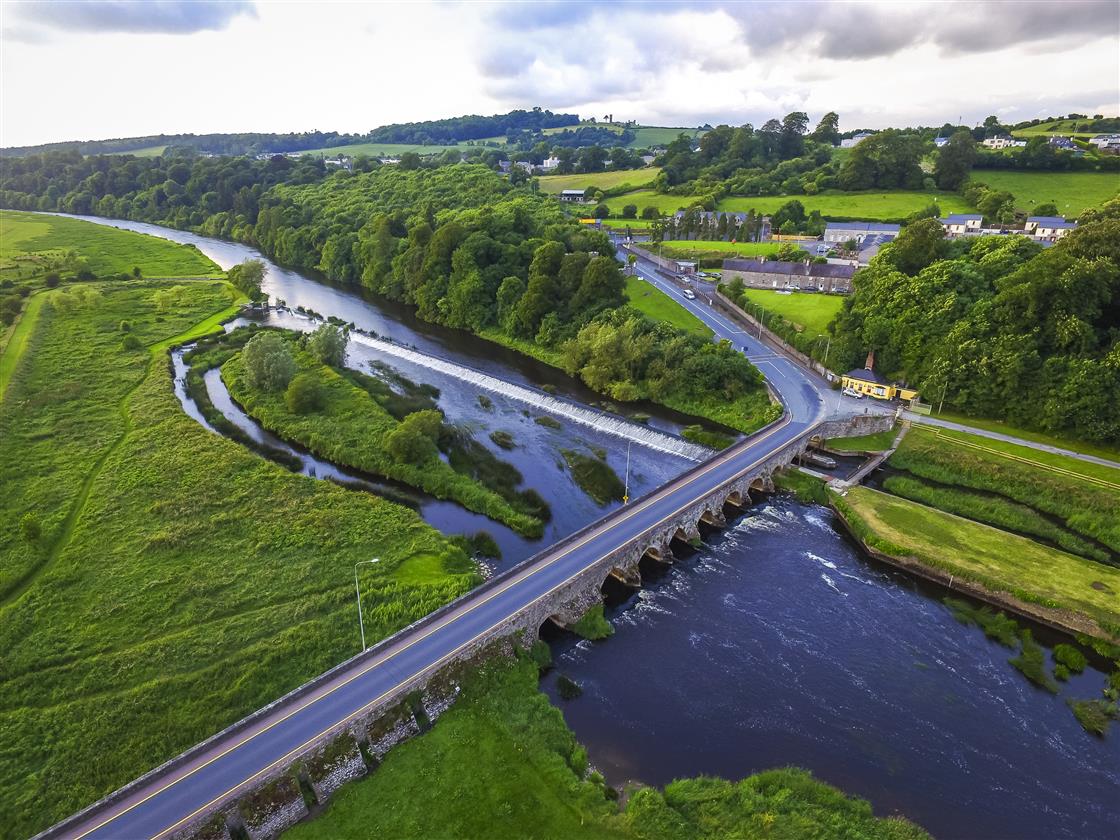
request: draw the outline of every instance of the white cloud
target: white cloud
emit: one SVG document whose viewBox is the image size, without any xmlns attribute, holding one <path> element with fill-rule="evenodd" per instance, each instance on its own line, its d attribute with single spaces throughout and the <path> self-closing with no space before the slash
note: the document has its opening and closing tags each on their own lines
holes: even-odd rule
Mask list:
<svg viewBox="0 0 1120 840">
<path fill-rule="evenodd" d="M 100 3 L 69 18 L 38 6 L 6 3 L 0 72 L 0 145 L 178 132 L 329 130 L 364 132 L 380 124 L 535 106 L 658 124 L 754 123 L 795 110 L 840 112 L 843 128 L 973 121 L 995 112 L 1010 120 L 1070 112 L 1117 113 L 1120 67 L 1115 0 L 1047 4 L 978 2 L 966 4 L 894 3 L 481 3 L 421 2 L 392 4 L 259 2 L 251 4 Z"/>
</svg>

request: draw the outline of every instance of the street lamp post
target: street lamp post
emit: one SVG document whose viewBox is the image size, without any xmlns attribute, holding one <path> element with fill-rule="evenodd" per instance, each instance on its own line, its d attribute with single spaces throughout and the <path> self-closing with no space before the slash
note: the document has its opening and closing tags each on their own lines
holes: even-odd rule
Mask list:
<svg viewBox="0 0 1120 840">
<path fill-rule="evenodd" d="M 366 649 L 364 631 L 364 622 L 363 618 L 358 577 L 358 566 L 365 564 L 375 564 L 379 562 L 379 558 L 358 561 L 354 566 L 354 578 L 358 609 L 361 639 L 361 649 L 363 653 Z"/>
</svg>

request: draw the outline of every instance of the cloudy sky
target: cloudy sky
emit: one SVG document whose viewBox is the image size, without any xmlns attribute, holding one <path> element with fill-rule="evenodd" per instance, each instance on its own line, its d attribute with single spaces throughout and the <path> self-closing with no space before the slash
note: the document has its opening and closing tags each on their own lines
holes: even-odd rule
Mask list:
<svg viewBox="0 0 1120 840">
<path fill-rule="evenodd" d="M 1070 112 L 1117 114 L 1120 109 L 1120 2 L 1116 0 L 1017 0 L 953 2 L 823 2 L 812 0 L 741 2 L 412 2 L 404 3 L 132 0 L 64 2 L 0 2 L 0 145 L 185 132 L 330 130 L 364 132 L 386 123 L 540 106 L 563 111 L 672 126 L 753 122 L 803 109 L 814 119 L 830 109 L 841 113 L 841 128 L 975 121 L 994 113 L 1009 121 Z"/>
</svg>

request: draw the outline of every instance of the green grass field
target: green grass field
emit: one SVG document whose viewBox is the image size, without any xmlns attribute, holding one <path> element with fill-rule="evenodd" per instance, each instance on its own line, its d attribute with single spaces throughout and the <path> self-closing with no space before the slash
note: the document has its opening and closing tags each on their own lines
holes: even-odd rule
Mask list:
<svg viewBox="0 0 1120 840">
<path fill-rule="evenodd" d="M 1097 540 L 1120 554 L 1120 472 L 1096 464 L 965 434 L 914 426 L 889 461 L 890 465 L 931 481 L 996 494 L 1063 520 L 1067 528 L 1082 536 Z"/>
<path fill-rule="evenodd" d="M 654 126 L 642 126 L 630 129 L 635 135 L 633 140 L 627 144 L 627 148 L 646 148 L 654 146 L 666 146 L 683 133 L 691 137 L 696 137 L 702 135 L 704 131 L 694 128 L 658 127 Z M 577 126 L 572 126 L 544 129 L 543 134 L 547 136 L 580 127 L 592 126 L 607 129 L 619 134 L 624 130 L 623 126 L 613 124 L 584 122 Z"/>
<path fill-rule="evenodd" d="M 1080 119 L 1073 120 L 1065 119 L 1059 119 L 1045 122 L 1025 128 L 1012 131 L 1013 136 L 1023 138 L 1039 135 L 1046 136 L 1074 136 L 1087 138 L 1101 132 L 1094 131 L 1077 133 L 1077 125 L 1092 121 Z"/>
<path fill-rule="evenodd" d="M 910 555 L 933 566 L 1029 601 L 1071 610 L 1084 614 L 1107 626 L 1120 627 L 1120 569 L 1075 556 L 986 525 L 864 487 L 854 487 L 840 501 L 842 511 L 845 504 L 876 537 L 894 547 L 886 553 Z"/>
<path fill-rule="evenodd" d="M 165 345 L 231 314 L 231 288 L 221 281 L 142 281 L 77 285 L 45 302 L 0 407 L 0 626 L 0 735 L 6 747 L 0 754 L 0 821 L 11 835 L 29 835 L 66 816 L 356 652 L 352 564 L 374 555 L 383 561 L 362 579 L 367 635 L 379 639 L 465 591 L 478 580 L 468 559 L 408 508 L 287 471 L 208 431 L 184 414 L 174 395 Z M 438 558 L 423 578 L 417 579 L 416 558 Z M 140 349 L 123 348 L 125 334 L 138 337 Z M 180 287 L 171 304 L 157 293 Z"/>
<path fill-rule="evenodd" d="M 734 196 L 723 199 L 717 204 L 717 210 L 743 212 L 750 210 L 763 213 L 772 213 L 789 201 L 795 199 L 801 202 L 808 213 L 818 209 L 823 216 L 841 219 L 900 219 L 936 201 L 943 213 L 969 212 L 973 209 L 959 196 L 953 193 L 897 191 L 874 193 L 849 193 L 831 191 L 812 196 L 766 196 L 754 197 Z M 641 190 L 609 198 L 605 200 L 613 215 L 619 215 L 626 204 L 635 204 L 640 212 L 648 206 L 654 206 L 667 215 L 690 205 L 694 199 L 689 197 L 658 194 L 650 190 Z"/>
<path fill-rule="evenodd" d="M 1120 449 L 1077 441 L 1011 426 L 1002 421 L 973 417 L 945 410 L 933 415 L 935 418 L 970 426 L 987 431 L 996 432 L 1026 440 L 1045 444 L 1120 462 Z"/>
<path fill-rule="evenodd" d="M 453 145 L 425 145 L 386 143 L 361 143 L 357 144 L 327 147 L 318 149 L 302 150 L 296 154 L 318 157 L 335 157 L 340 154 L 350 156 L 365 155 L 370 157 L 391 156 L 398 156 L 406 152 L 415 152 L 421 155 L 427 155 L 441 153 L 448 150 L 465 151 L 471 147 L 465 144 Z M 501 143 L 504 147 L 504 137 Z"/>
<path fill-rule="evenodd" d="M 494 661 L 464 683 L 462 699 L 439 719 L 434 729 L 395 748 L 372 774 L 339 790 L 321 814 L 284 834 L 292 840 L 332 837 L 365 840 L 390 837 L 397 840 L 523 838 L 578 840 L 705 840 L 826 837 L 860 838 L 864 840 L 918 840 L 928 836 L 913 824 L 897 818 L 875 818 L 868 802 L 850 797 L 794 768 L 770 771 L 734 783 L 708 777 L 673 782 L 663 791 L 649 787 L 636 791 L 622 811 L 607 796 L 597 773 L 581 778 L 588 761 L 557 709 L 537 689 L 537 665 L 523 660 L 513 665 Z"/>
<path fill-rule="evenodd" d="M 983 170 L 973 170 L 972 179 L 989 185 L 996 189 L 1009 191 L 1014 195 L 1017 209 L 1028 211 L 1038 204 L 1052 202 L 1056 204 L 1061 214 L 1074 219 L 1083 209 L 1098 206 L 1120 193 L 1120 173 L 1092 172 L 1028 172 L 1012 170 Z"/>
<path fill-rule="evenodd" d="M 629 304 L 655 320 L 663 321 L 706 338 L 712 337 L 713 331 L 682 305 L 650 284 L 636 276 L 627 276 L 625 291 Z"/>
<path fill-rule="evenodd" d="M 884 431 L 860 436 L 833 438 L 828 439 L 827 444 L 832 449 L 843 452 L 881 452 L 890 448 L 898 433 L 897 427 Z"/>
<path fill-rule="evenodd" d="M 584 189 L 594 187 L 604 190 L 625 186 L 637 188 L 652 182 L 660 171 L 656 166 L 639 169 L 610 171 L 598 173 L 563 175 L 547 175 L 539 177 L 540 188 L 542 192 L 556 194 L 563 190 L 572 189 Z"/>
<path fill-rule="evenodd" d="M 152 236 L 69 218 L 4 210 L 0 212 L 0 274 L 3 278 L 21 281 L 39 277 L 67 250 L 72 249 L 87 260 L 93 273 L 100 278 L 130 272 L 138 265 L 146 277 L 192 277 L 221 275 L 218 267 L 194 247 L 180 245 Z"/>
<path fill-rule="evenodd" d="M 781 247 L 781 243 L 769 242 L 758 243 L 709 240 L 666 240 L 659 251 L 664 257 L 685 260 L 702 260 L 725 259 L 775 254 Z"/>
<path fill-rule="evenodd" d="M 844 298 L 840 296 L 801 292 L 784 295 L 777 291 L 750 289 L 745 289 L 744 293 L 749 300 L 795 324 L 803 327 L 805 333 L 814 335 L 826 333 L 827 324 L 831 322 L 842 307 Z"/>
</svg>

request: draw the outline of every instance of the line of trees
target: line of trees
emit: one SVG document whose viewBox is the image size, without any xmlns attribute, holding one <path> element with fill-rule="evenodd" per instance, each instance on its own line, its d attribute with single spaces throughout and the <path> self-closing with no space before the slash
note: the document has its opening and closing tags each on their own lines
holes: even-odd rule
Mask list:
<svg viewBox="0 0 1120 840">
<path fill-rule="evenodd" d="M 1007 420 L 1024 427 L 1069 433 L 1086 440 L 1120 442 L 1120 199 L 1082 213 L 1078 228 L 1050 249 L 1021 236 L 945 239 L 939 222 L 931 220 L 911 224 L 864 269 L 833 326 L 832 354 L 843 364 L 856 368 L 872 348 L 881 371 L 917 386 L 928 400 L 941 401 L 970 414 Z"/>
</svg>

